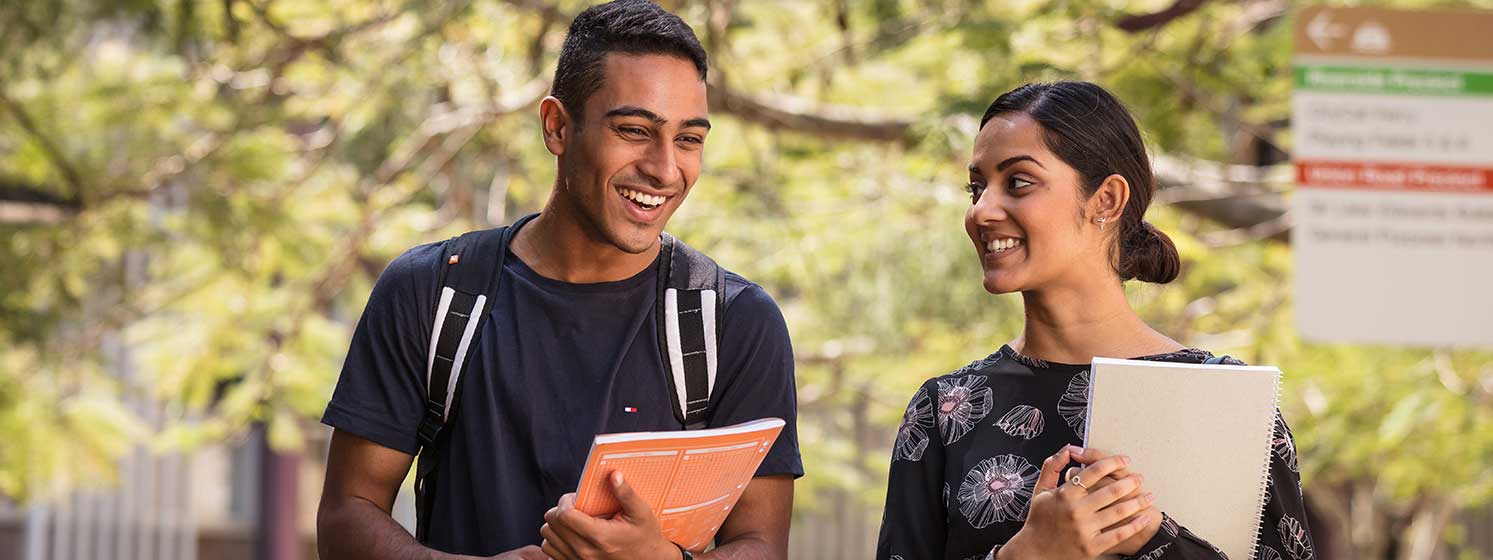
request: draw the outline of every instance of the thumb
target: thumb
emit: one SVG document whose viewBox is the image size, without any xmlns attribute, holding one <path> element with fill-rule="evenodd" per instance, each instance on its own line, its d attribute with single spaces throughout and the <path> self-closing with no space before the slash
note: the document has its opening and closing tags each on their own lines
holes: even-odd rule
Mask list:
<svg viewBox="0 0 1493 560">
<path fill-rule="evenodd" d="M 614 471 L 609 478 L 612 484 L 614 494 L 622 508 L 621 513 L 630 518 L 647 518 L 653 515 L 650 507 L 625 481 L 623 475 L 620 471 Z"/>
</svg>

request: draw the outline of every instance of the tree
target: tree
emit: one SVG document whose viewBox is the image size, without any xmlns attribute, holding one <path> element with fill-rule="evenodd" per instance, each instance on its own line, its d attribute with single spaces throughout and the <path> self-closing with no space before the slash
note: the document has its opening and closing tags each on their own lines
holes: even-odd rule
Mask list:
<svg viewBox="0 0 1493 560">
<path fill-rule="evenodd" d="M 1159 10 L 1083 0 L 1014 4 L 963 0 L 677 1 L 664 3 L 692 22 L 711 54 L 712 131 L 705 175 L 670 229 L 764 286 L 784 305 L 800 356 L 799 387 L 808 462 L 815 472 L 800 485 L 804 509 L 847 498 L 879 512 L 890 437 L 908 395 L 924 379 L 985 355 L 1020 328 L 1019 302 L 984 294 L 960 224 L 967 201 L 961 179 L 978 116 L 998 93 L 1024 81 L 1063 78 L 1097 80 L 1129 102 L 1156 153 L 1164 203 L 1150 218 L 1176 239 L 1186 264 L 1181 282 L 1167 287 L 1134 286 L 1131 297 L 1148 321 L 1181 340 L 1287 370 L 1285 411 L 1297 434 L 1311 504 L 1333 524 L 1318 536 L 1349 557 L 1421 557 L 1447 539 L 1450 512 L 1488 501 L 1493 438 L 1472 428 L 1488 422 L 1493 355 L 1482 352 L 1307 344 L 1290 327 L 1290 277 L 1288 171 L 1291 14 L 1281 0 L 1180 1 Z M 176 447 L 231 437 L 261 423 L 283 449 L 299 445 L 301 424 L 318 416 L 332 388 L 353 322 L 383 264 L 411 245 L 506 221 L 540 206 L 554 175 L 534 118 L 568 21 L 586 2 L 551 0 L 425 2 L 236 0 L 197 2 L 70 0 L 0 6 L 0 231 L 0 423 L 0 492 L 33 497 L 60 475 L 76 484 L 97 478 L 132 441 Z M 127 403 L 162 402 L 161 422 L 146 422 Z"/>
</svg>

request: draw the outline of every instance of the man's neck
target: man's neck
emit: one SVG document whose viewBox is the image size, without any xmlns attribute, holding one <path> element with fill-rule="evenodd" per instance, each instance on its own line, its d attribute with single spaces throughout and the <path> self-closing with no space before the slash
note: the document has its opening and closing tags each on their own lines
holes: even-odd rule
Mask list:
<svg viewBox="0 0 1493 560">
<path fill-rule="evenodd" d="M 1026 320 L 1022 336 L 1012 343 L 1014 348 L 1023 354 L 1059 363 L 1088 363 L 1095 356 L 1125 358 L 1167 352 L 1180 349 L 1181 345 L 1150 328 L 1131 308 L 1117 279 L 1089 279 L 1084 286 L 1063 286 L 1023 293 Z"/>
<path fill-rule="evenodd" d="M 542 276 L 564 282 L 582 284 L 622 280 L 640 273 L 655 261 L 659 251 L 658 245 L 640 254 L 626 253 L 609 242 L 582 219 L 576 211 L 567 211 L 552 200 L 539 215 L 514 235 L 511 248 L 515 255 L 530 268 Z"/>
</svg>

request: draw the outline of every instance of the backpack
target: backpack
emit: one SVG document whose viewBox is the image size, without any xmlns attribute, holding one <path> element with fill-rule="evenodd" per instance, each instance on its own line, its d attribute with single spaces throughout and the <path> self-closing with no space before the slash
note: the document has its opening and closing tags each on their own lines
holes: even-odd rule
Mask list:
<svg viewBox="0 0 1493 560">
<path fill-rule="evenodd" d="M 441 293 L 436 306 L 427 362 L 425 413 L 419 425 L 415 488 L 417 513 L 416 538 L 423 543 L 427 539 L 433 504 L 436 467 L 447 424 L 451 423 L 472 341 L 478 339 L 491 308 L 487 304 L 497 291 L 512 235 L 539 214 L 528 215 L 505 227 L 470 232 L 448 240 L 443 249 L 440 277 Z M 716 380 L 720 327 L 724 309 L 725 281 L 724 270 L 707 256 L 665 233 L 660 236 L 659 279 L 654 318 L 674 418 L 688 431 L 706 427 L 710 396 Z"/>
</svg>

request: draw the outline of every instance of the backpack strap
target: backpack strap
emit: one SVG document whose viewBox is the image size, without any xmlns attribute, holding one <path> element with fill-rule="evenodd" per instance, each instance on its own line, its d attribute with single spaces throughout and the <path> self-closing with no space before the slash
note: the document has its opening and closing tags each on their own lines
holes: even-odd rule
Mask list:
<svg viewBox="0 0 1493 560">
<path fill-rule="evenodd" d="M 659 343 L 675 418 L 688 430 L 707 427 L 710 398 L 716 380 L 721 319 L 724 314 L 725 285 L 724 270 L 707 256 L 664 232 L 661 236 L 660 280 L 655 315 Z"/>
<path fill-rule="evenodd" d="M 453 412 L 463 373 L 470 356 L 470 349 L 490 311 L 490 299 L 497 289 L 511 238 L 516 231 L 538 214 L 524 217 L 511 226 L 465 233 L 446 242 L 441 261 L 441 290 L 435 313 L 427 360 L 425 411 L 417 432 L 419 448 L 415 484 L 417 515 L 417 539 L 424 543 L 428 534 L 439 443 Z"/>
</svg>

